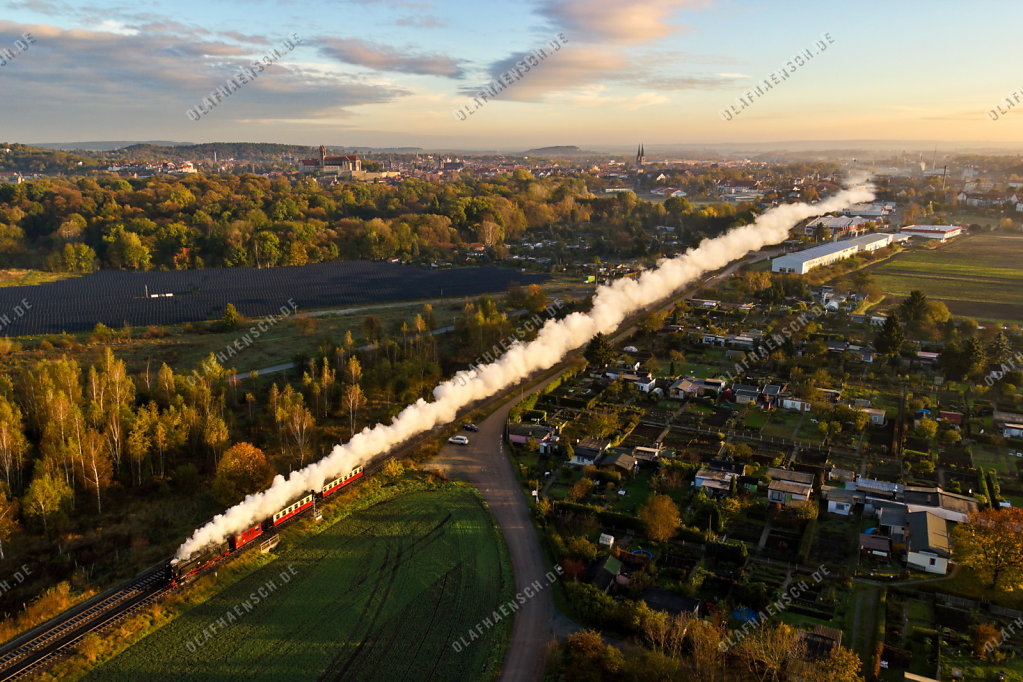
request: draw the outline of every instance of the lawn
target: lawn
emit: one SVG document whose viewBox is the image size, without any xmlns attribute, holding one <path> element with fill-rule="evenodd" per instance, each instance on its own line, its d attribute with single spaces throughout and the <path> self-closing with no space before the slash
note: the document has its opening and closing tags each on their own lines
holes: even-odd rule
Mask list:
<svg viewBox="0 0 1023 682">
<path fill-rule="evenodd" d="M 468 631 L 510 597 L 512 578 L 504 549 L 491 518 L 476 495 L 466 487 L 450 483 L 439 489 L 405 493 L 344 518 L 281 553 L 280 557 L 176 619 L 90 673 L 85 679 L 98 681 L 152 679 L 202 680 L 433 679 L 451 680 L 493 678 L 498 673 L 509 620 L 503 620 L 470 641 Z M 215 622 L 237 612 L 236 621 L 218 629 Z M 468 645 L 452 646 L 464 637 Z"/>
<path fill-rule="evenodd" d="M 985 472 L 992 468 L 996 469 L 1000 474 L 1015 477 L 1017 471 L 1016 463 L 1020 459 L 1010 456 L 1006 450 L 994 448 L 990 446 L 978 445 L 974 445 L 973 450 L 974 462 L 977 467 L 985 471 Z"/>
<path fill-rule="evenodd" d="M 760 430 L 765 425 L 768 420 L 769 414 L 764 410 L 753 408 L 748 411 L 743 420 L 743 424 L 745 428 Z"/>
<path fill-rule="evenodd" d="M 763 427 L 761 433 L 764 437 L 792 439 L 794 431 L 801 418 L 799 413 L 784 411 L 774 411 L 767 423 Z"/>
<path fill-rule="evenodd" d="M 952 313 L 980 318 L 1002 320 L 1018 320 L 1023 314 L 1023 302 L 1018 293 L 1023 282 L 1023 270 L 1018 257 L 1023 250 L 1023 236 L 1003 233 L 984 233 L 964 237 L 939 247 L 909 249 L 880 265 L 869 269 L 871 274 L 886 293 L 904 298 L 912 289 L 920 289 L 930 297 L 944 301 Z"/>
</svg>

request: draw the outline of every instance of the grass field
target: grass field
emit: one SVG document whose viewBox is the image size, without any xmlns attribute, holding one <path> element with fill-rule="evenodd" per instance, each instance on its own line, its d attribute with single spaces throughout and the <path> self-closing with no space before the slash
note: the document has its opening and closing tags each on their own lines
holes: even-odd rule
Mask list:
<svg viewBox="0 0 1023 682">
<path fill-rule="evenodd" d="M 15 286 L 24 286 L 42 284 L 78 276 L 67 273 L 51 272 L 47 272 L 35 270 L 13 269 L 2 269 L 0 272 L 0 287 Z"/>
<path fill-rule="evenodd" d="M 436 490 L 405 493 L 341 520 L 290 549 L 282 550 L 280 557 L 161 628 L 95 670 L 84 679 L 102 681 L 152 679 L 201 680 L 318 680 L 487 679 L 499 672 L 508 618 L 471 641 L 466 633 L 510 596 L 512 581 L 506 555 L 488 512 L 473 492 L 453 483 Z M 218 629 L 216 622 L 238 612 L 236 621 Z M 469 646 L 454 647 L 462 636 Z"/>
<path fill-rule="evenodd" d="M 942 300 L 953 314 L 995 320 L 1019 320 L 1023 313 L 1023 235 L 1000 233 L 984 233 L 965 237 L 935 248 L 921 248 L 908 250 L 886 262 L 869 270 L 882 289 L 891 296 L 904 297 L 913 289 L 920 289 L 930 297 Z"/>
</svg>

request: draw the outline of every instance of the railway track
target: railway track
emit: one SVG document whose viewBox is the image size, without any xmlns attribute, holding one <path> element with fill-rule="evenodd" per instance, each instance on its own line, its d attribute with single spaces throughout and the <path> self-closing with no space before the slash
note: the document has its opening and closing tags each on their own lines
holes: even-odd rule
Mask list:
<svg viewBox="0 0 1023 682">
<path fill-rule="evenodd" d="M 0 681 L 26 679 L 65 654 L 85 636 L 102 628 L 112 625 L 156 600 L 168 589 L 163 578 L 163 568 L 158 565 L 144 571 L 127 584 L 90 600 L 78 608 L 67 611 L 45 625 L 41 631 L 37 630 L 13 641 L 1 650 L 0 661 Z"/>
</svg>

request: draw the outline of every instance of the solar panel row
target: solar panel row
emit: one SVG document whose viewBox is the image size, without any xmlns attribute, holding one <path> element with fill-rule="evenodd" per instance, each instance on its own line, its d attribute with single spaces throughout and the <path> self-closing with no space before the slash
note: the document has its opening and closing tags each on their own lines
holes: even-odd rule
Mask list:
<svg viewBox="0 0 1023 682">
<path fill-rule="evenodd" d="M 524 285 L 546 281 L 546 275 L 528 274 L 493 266 L 436 270 L 415 266 L 367 261 L 348 261 L 263 269 L 239 268 L 144 272 L 102 271 L 80 278 L 33 286 L 0 288 L 0 321 L 6 313 L 9 321 L 0 327 L 0 334 L 10 336 L 91 330 L 99 321 L 110 327 L 161 325 L 218 318 L 230 302 L 245 316 L 258 317 L 275 313 L 292 298 L 300 310 L 451 296 L 472 296 L 504 290 L 514 284 Z M 24 299 L 31 305 L 20 318 L 11 313 Z"/>
</svg>

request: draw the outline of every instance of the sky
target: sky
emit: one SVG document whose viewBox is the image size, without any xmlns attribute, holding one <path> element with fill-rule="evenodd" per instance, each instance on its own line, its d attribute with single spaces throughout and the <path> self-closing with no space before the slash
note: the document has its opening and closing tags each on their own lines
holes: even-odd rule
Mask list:
<svg viewBox="0 0 1023 682">
<path fill-rule="evenodd" d="M 25 143 L 105 140 L 244 141 L 316 145 L 521 150 L 550 145 L 607 146 L 771 142 L 791 140 L 879 140 L 1016 145 L 1023 143 L 1023 79 L 1022 2 L 946 0 L 844 3 L 738 0 L 317 0 L 151 0 L 141 3 L 0 0 L 0 64 L 11 50 L 0 70 L 0 140 Z M 546 46 L 547 55 L 516 74 L 511 85 L 475 105 L 479 90 L 522 58 Z M 256 61 L 273 63 L 213 106 L 197 106 L 242 67 Z M 744 94 L 773 74 L 779 83 L 747 99 Z M 809 50 L 813 56 L 786 69 L 786 63 Z M 301 41 L 291 50 L 284 42 L 294 35 Z"/>
</svg>

